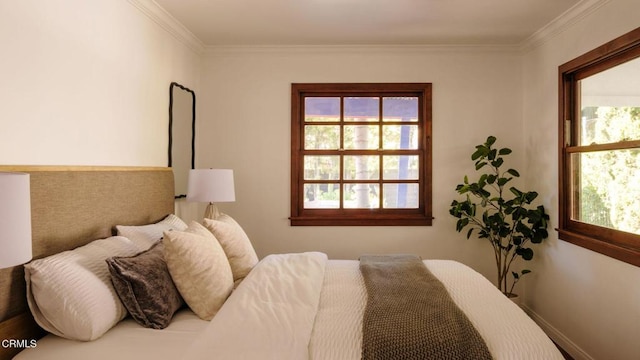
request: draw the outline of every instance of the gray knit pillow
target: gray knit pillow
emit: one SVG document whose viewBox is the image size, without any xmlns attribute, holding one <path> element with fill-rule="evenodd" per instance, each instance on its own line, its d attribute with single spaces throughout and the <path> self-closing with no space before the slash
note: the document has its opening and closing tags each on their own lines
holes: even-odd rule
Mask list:
<svg viewBox="0 0 640 360">
<path fill-rule="evenodd" d="M 156 329 L 162 329 L 168 326 L 175 312 L 183 305 L 183 301 L 173 282 L 164 259 L 164 246 L 161 240 L 148 250 L 131 257 L 113 257 L 106 260 L 111 274 L 111 279 L 115 289 L 122 302 L 135 321 L 144 327 Z"/>
</svg>

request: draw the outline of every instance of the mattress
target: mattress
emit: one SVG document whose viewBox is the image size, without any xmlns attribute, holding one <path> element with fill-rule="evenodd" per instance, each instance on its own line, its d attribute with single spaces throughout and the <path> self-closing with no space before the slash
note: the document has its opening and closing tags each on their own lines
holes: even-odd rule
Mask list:
<svg viewBox="0 0 640 360">
<path fill-rule="evenodd" d="M 170 325 L 161 331 L 142 327 L 129 317 L 119 323 L 99 339 L 89 342 L 84 342 L 66 339 L 50 334 L 37 341 L 37 347 L 27 349 L 18 354 L 14 359 L 29 360 L 78 360 L 82 359 L 105 360 L 178 359 L 193 340 L 193 338 L 207 326 L 209 322 L 200 319 L 186 307 L 175 314 Z"/>
<path fill-rule="evenodd" d="M 158 359 L 311 359 L 318 360 L 341 359 L 359 359 L 362 340 L 361 322 L 366 302 L 366 291 L 357 260 L 327 260 L 323 253 L 272 255 L 262 260 L 233 293 L 212 321 L 201 320 L 186 308 L 178 312 L 168 327 L 162 330 L 145 329 L 128 318 L 118 324 L 102 337 L 92 342 L 77 342 L 49 335 L 38 341 L 37 346 L 22 352 L 14 359 L 29 360 L 117 359 L 122 360 L 147 358 Z M 424 260 L 425 265 L 446 287 L 455 303 L 462 309 L 483 338 L 494 359 L 564 359 L 547 336 L 520 308 L 504 296 L 483 276 L 461 263 L 445 260 Z"/>
</svg>

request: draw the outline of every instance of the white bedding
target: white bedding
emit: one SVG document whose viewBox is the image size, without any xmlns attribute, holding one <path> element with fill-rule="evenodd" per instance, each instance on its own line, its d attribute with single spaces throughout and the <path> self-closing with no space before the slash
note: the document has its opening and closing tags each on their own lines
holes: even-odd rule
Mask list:
<svg viewBox="0 0 640 360">
<path fill-rule="evenodd" d="M 445 286 L 454 301 L 464 312 L 483 338 L 494 360 L 504 359 L 539 360 L 564 359 L 555 346 L 542 330 L 521 309 L 502 294 L 483 276 L 465 265 L 458 262 L 447 260 L 424 260 L 425 265 Z M 320 308 L 316 317 L 310 350 L 310 359 L 360 359 L 360 351 L 362 339 L 361 323 L 367 296 L 358 261 L 341 260 L 332 260 L 327 268 Z"/>
<path fill-rule="evenodd" d="M 14 359 L 28 360 L 123 360 L 162 359 L 178 359 L 187 347 L 192 343 L 195 336 L 206 328 L 209 322 L 200 319 L 192 312 L 186 308 L 176 313 L 169 326 L 161 331 L 142 327 L 129 317 L 119 323 L 99 339 L 89 342 L 84 342 L 65 339 L 51 334 L 37 341 L 37 347 L 27 349 L 18 354 Z"/>
<path fill-rule="evenodd" d="M 236 359 L 262 359 L 266 360 L 307 359 L 309 354 L 308 347 L 320 298 L 327 259 L 326 255 L 321 253 L 307 253 L 303 254 L 288 254 L 268 256 L 253 269 L 198 338 L 190 347 L 182 359 L 196 360 L 212 358 L 211 354 L 215 354 L 215 360 Z"/>
<path fill-rule="evenodd" d="M 66 340 L 50 335 L 38 341 L 36 348 L 24 351 L 15 358 L 21 360 L 126 359 L 234 359 L 312 359 L 316 360 L 359 359 L 362 339 L 361 322 L 367 293 L 356 260 L 327 260 L 325 255 L 320 253 L 269 255 L 256 266 L 229 298 L 211 322 L 200 320 L 187 310 L 179 312 L 166 330 L 143 329 L 130 319 L 123 321 L 98 340 L 87 343 Z M 564 359 L 553 344 L 537 325 L 518 307 L 505 297 L 484 277 L 466 266 L 453 261 L 439 260 L 425 260 L 425 264 L 443 283 L 456 303 L 465 313 L 484 339 L 494 359 Z"/>
</svg>

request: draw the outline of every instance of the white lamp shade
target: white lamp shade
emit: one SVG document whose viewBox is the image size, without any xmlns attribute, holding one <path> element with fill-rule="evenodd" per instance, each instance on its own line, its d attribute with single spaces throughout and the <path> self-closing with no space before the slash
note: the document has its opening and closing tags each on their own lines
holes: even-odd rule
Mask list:
<svg viewBox="0 0 640 360">
<path fill-rule="evenodd" d="M 187 199 L 188 201 L 203 202 L 235 202 L 235 192 L 234 185 L 233 170 L 229 169 L 192 169 L 189 173 Z"/>
<path fill-rule="evenodd" d="M 22 264 L 28 262 L 32 257 L 31 217 L 30 200 L 30 175 L 23 173 L 0 173 L 0 268 L 6 268 Z"/>
</svg>

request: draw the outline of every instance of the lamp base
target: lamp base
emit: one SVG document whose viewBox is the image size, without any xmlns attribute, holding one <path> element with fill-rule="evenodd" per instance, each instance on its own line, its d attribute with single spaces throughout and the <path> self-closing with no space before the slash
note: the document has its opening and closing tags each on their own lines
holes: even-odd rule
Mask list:
<svg viewBox="0 0 640 360">
<path fill-rule="evenodd" d="M 218 218 L 221 214 L 216 205 L 210 202 L 207 206 L 204 216 L 205 219 L 212 219 L 214 220 Z"/>
</svg>

